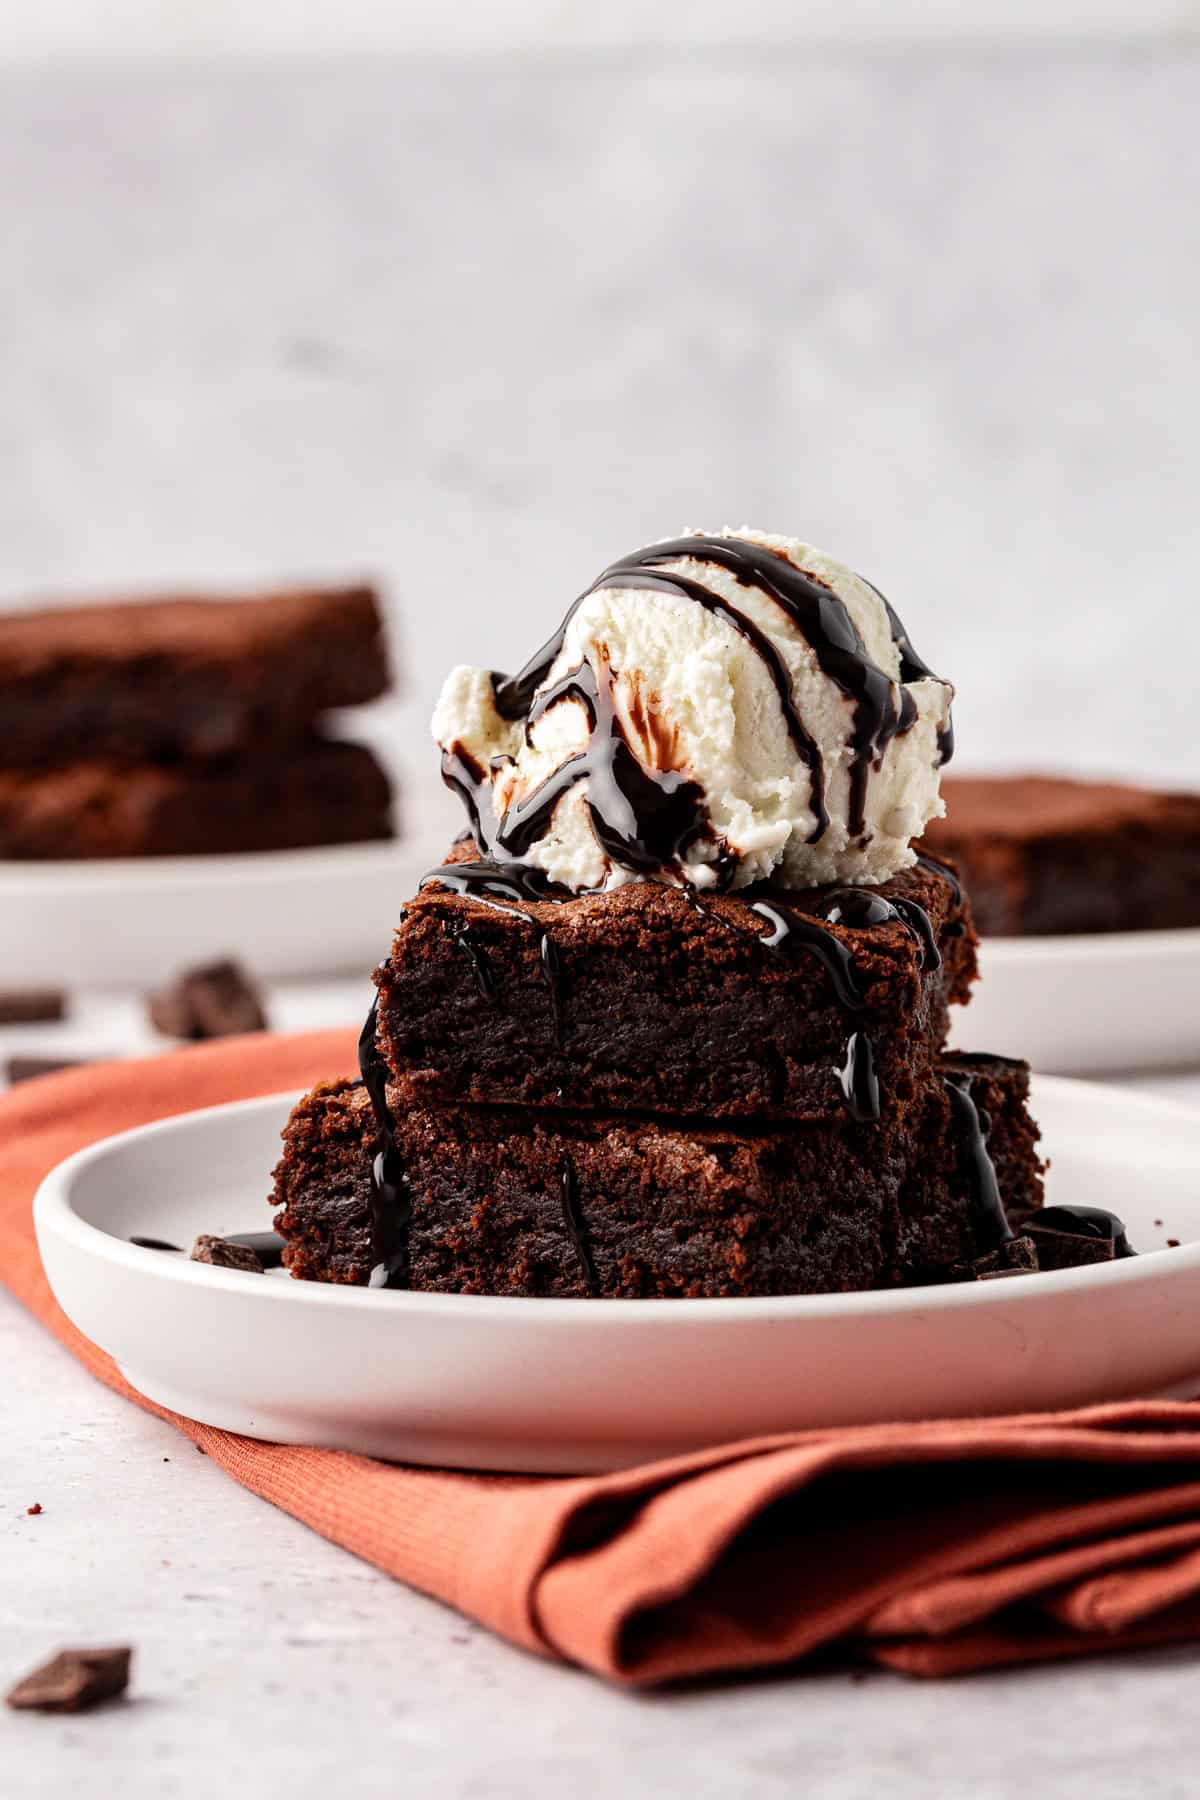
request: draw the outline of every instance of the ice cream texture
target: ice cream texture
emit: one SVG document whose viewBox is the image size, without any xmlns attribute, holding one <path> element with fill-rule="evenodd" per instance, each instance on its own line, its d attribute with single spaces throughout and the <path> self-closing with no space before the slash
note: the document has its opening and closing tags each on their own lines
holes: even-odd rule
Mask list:
<svg viewBox="0 0 1200 1800">
<path fill-rule="evenodd" d="M 940 769 L 950 754 L 952 687 L 920 661 L 890 605 L 873 586 L 834 558 L 797 539 L 744 528 L 662 541 L 614 564 L 575 602 L 559 630 L 514 678 L 462 665 L 444 683 L 432 721 L 446 780 L 460 795 L 484 856 L 576 894 L 649 877 L 711 890 L 767 881 L 790 888 L 845 882 L 876 884 L 913 863 L 912 841 L 941 814 Z"/>
</svg>

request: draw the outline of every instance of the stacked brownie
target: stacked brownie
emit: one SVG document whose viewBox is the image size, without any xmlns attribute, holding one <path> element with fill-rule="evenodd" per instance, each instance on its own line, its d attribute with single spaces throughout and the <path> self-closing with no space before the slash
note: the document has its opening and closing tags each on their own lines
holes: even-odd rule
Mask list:
<svg viewBox="0 0 1200 1800">
<path fill-rule="evenodd" d="M 842 1291 L 1007 1271 L 1013 1235 L 1005 1208 L 1023 1216 L 1041 1204 L 1041 1177 L 1024 1064 L 945 1053 L 950 1005 L 966 1000 L 975 972 L 975 936 L 967 901 L 951 870 L 926 860 L 877 887 L 700 896 L 670 882 L 633 881 L 597 894 L 531 896 L 464 841 L 404 909 L 362 1042 L 362 1082 L 325 1082 L 300 1102 L 288 1123 L 273 1196 L 290 1272 L 303 1278 L 444 1292 L 584 1296 L 710 1296 Z"/>
<path fill-rule="evenodd" d="M 379 606 L 371 588 L 349 587 L 275 593 L 249 599 L 172 598 L 14 613 L 0 618 L 0 858 L 49 859 L 174 855 L 288 848 L 384 837 L 392 830 L 389 780 L 370 750 L 321 735 L 326 712 L 371 701 L 386 691 L 388 674 Z"/>
<path fill-rule="evenodd" d="M 980 930 L 989 935 L 1044 935 L 1200 927 L 1200 795 L 1049 776 L 1018 774 L 948 778 L 943 782 L 948 815 L 929 826 L 926 842 L 936 854 L 953 856 L 968 881 Z"/>
</svg>

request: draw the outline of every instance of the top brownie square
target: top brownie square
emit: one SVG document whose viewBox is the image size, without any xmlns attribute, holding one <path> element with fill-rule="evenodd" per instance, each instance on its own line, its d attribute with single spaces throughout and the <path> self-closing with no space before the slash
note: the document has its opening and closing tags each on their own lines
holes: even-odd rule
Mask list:
<svg viewBox="0 0 1200 1800">
<path fill-rule="evenodd" d="M 378 1044 L 400 1091 L 415 1100 L 550 1106 L 724 1119 L 805 1120 L 884 1116 L 913 1098 L 947 1037 L 949 1003 L 965 1001 L 976 972 L 976 937 L 967 902 L 952 874 L 928 861 L 872 890 L 828 889 L 698 897 L 672 885 L 637 881 L 602 894 L 509 903 L 429 885 L 406 906 L 388 960 L 376 971 Z M 450 853 L 452 862 L 470 861 L 475 846 L 462 842 Z"/>
<path fill-rule="evenodd" d="M 306 737 L 320 713 L 373 700 L 389 685 L 379 601 L 369 586 L 275 592 L 246 599 L 189 597 L 107 602 L 14 613 L 0 619 L 0 766 L 29 768 L 87 758 L 128 761 L 223 757 L 256 745 L 290 743 Z"/>
</svg>

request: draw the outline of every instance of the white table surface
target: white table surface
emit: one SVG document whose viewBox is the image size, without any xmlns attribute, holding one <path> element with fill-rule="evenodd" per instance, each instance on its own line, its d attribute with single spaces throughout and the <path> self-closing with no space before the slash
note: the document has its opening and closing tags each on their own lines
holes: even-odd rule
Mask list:
<svg viewBox="0 0 1200 1800">
<path fill-rule="evenodd" d="M 1198 1652 L 1186 1648 L 931 1684 L 845 1670 L 713 1686 L 671 1695 L 630 1696 L 512 1649 L 454 1613 L 384 1577 L 243 1490 L 171 1430 L 101 1388 L 4 1293 L 0 1293 L 0 1621 L 0 1683 L 6 1684 L 62 1644 L 129 1640 L 137 1650 L 131 1703 L 77 1718 L 0 1713 L 0 1794 L 7 1800 L 66 1795 L 324 1798 L 335 1781 L 354 1794 L 529 1795 L 790 1795 L 799 1791 L 874 1800 L 929 1793 L 1006 1800 L 1015 1793 L 1168 1799 L 1195 1794 L 1200 1722 L 1194 1702 Z M 66 1024 L 0 1030 L 0 1051 L 137 1052 L 156 1047 L 132 995 L 83 997 Z M 282 1029 L 358 1021 L 366 984 L 346 982 L 274 990 L 271 1016 Z M 1200 1071 L 1138 1078 L 1135 1085 L 1200 1103 Z"/>
</svg>

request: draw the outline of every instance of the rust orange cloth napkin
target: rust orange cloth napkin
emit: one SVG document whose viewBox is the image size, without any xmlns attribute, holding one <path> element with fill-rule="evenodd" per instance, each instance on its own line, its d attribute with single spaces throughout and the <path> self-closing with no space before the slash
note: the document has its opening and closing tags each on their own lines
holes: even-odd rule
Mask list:
<svg viewBox="0 0 1200 1800">
<path fill-rule="evenodd" d="M 398 1467 L 347 1454 L 264 1444 L 162 1413 L 245 1486 L 377 1567 L 459 1608 L 517 1644 L 625 1683 L 649 1683 L 793 1661 L 830 1644 L 913 1674 L 930 1674 L 1200 1636 L 1200 1405 L 1145 1402 L 1061 1414 L 801 1432 L 727 1446 L 596 1479 L 481 1476 Z M 309 1084 L 353 1068 L 354 1033 L 331 1032 L 286 1038 L 258 1036 L 192 1048 L 159 1059 L 78 1070 L 27 1083 L 0 1099 L 0 1274 L 18 1297 L 106 1384 L 161 1415 L 124 1382 L 108 1357 L 74 1331 L 49 1294 L 34 1242 L 29 1206 L 40 1178 L 61 1158 L 100 1136 L 175 1112 Z"/>
</svg>

